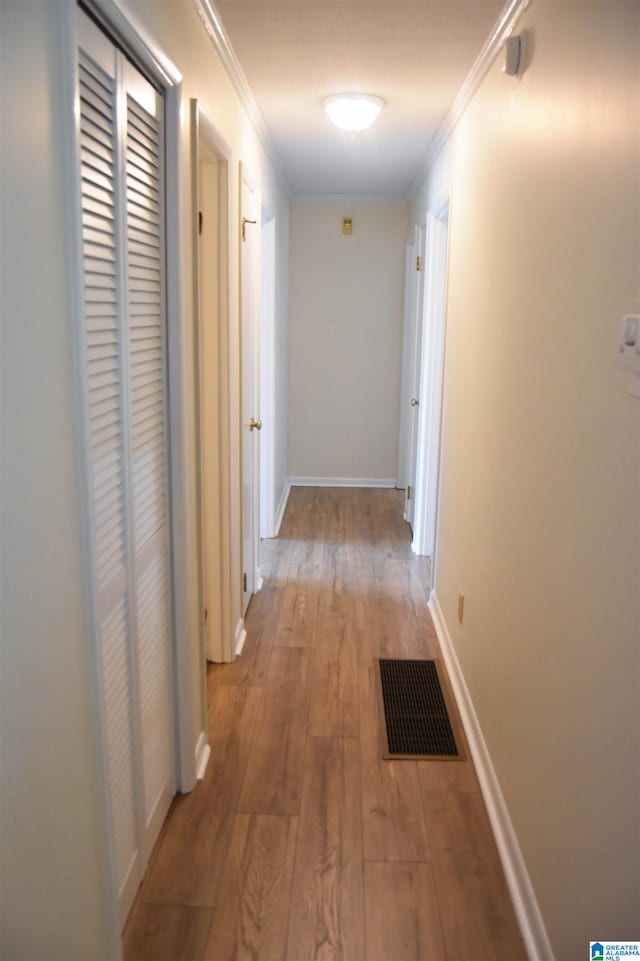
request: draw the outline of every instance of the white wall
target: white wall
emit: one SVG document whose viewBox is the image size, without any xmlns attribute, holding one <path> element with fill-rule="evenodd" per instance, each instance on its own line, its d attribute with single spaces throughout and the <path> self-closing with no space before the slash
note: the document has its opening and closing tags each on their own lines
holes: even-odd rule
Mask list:
<svg viewBox="0 0 640 961">
<path fill-rule="evenodd" d="M 2 55 L 2 558 L 1 730 L 1 895 L 0 954 L 9 961 L 67 961 L 71 958 L 110 959 L 119 956 L 119 939 L 110 897 L 92 653 L 90 649 L 80 507 L 81 461 L 77 444 L 73 360 L 72 264 L 67 215 L 62 113 L 73 107 L 65 87 L 70 62 L 62 30 L 75 6 L 71 0 L 5 0 L 0 4 Z M 121 8 L 135 19 L 183 74 L 179 146 L 181 167 L 179 236 L 181 292 L 179 312 L 185 352 L 184 438 L 172 455 L 184 458 L 188 483 L 181 508 L 186 521 L 185 566 L 179 570 L 185 584 L 184 634 L 179 645 L 196 702 L 201 694 L 200 623 L 197 564 L 195 420 L 189 98 L 196 97 L 231 149 L 230 232 L 238 239 L 238 172 L 241 159 L 255 172 L 266 202 L 283 226 L 278 240 L 280 327 L 286 329 L 288 198 L 191 3 L 122 1 Z M 239 453 L 238 334 L 238 242 L 231 243 L 230 282 L 234 389 L 232 443 Z M 240 568 L 237 564 L 235 619 L 241 616 Z M 194 713 L 193 748 L 200 730 L 201 711 Z M 237 539 L 240 526 L 237 512 L 231 525 Z"/>
<path fill-rule="evenodd" d="M 399 391 L 402 339 L 402 302 L 407 214 L 405 205 L 294 204 L 291 212 L 289 448 L 289 472 L 292 477 L 379 479 L 395 482 L 398 438 Z M 352 217 L 353 235 L 342 235 L 342 217 Z"/>
<path fill-rule="evenodd" d="M 629 376 L 615 366 L 619 315 L 640 310 L 639 90 L 640 5 L 632 0 L 554 3 L 535 0 L 520 25 L 528 31 L 529 66 L 520 83 L 505 77 L 496 62 L 426 183 L 416 191 L 411 217 L 419 221 L 449 180 L 452 190 L 441 503 L 436 593 L 465 675 L 557 959 L 585 957 L 589 939 L 637 939 L 640 901 L 640 403 L 626 392 Z M 458 591 L 465 592 L 464 626 L 455 619 Z"/>
</svg>

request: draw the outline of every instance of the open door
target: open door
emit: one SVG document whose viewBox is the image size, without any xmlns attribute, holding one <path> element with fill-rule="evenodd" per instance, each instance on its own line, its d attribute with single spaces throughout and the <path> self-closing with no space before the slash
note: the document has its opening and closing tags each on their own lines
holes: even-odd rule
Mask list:
<svg viewBox="0 0 640 961">
<path fill-rule="evenodd" d="M 416 476 L 418 430 L 418 419 L 420 399 L 421 356 L 423 307 L 424 295 L 424 246 L 425 230 L 423 226 L 415 226 L 415 281 L 412 287 L 412 302 L 410 306 L 408 375 L 408 389 L 403 400 L 406 406 L 408 439 L 407 448 L 407 482 L 404 515 L 413 532 Z"/>
<path fill-rule="evenodd" d="M 263 207 L 262 211 L 261 250 L 261 288 L 259 345 L 260 365 L 260 415 L 262 422 L 260 437 L 260 538 L 265 539 L 275 536 L 275 436 L 275 384 L 274 377 L 276 350 L 275 333 L 276 241 L 276 220 Z"/>
<path fill-rule="evenodd" d="M 254 592 L 258 589 L 259 543 L 259 435 L 262 426 L 258 410 L 259 402 L 258 364 L 259 354 L 258 329 L 258 300 L 259 278 L 258 265 L 260 218 L 260 203 L 254 183 L 245 165 L 241 163 L 240 190 L 240 247 L 241 299 L 240 304 L 241 320 L 242 470 L 242 611 L 244 615 Z"/>
<path fill-rule="evenodd" d="M 424 402 L 421 407 L 418 428 L 415 515 L 413 551 L 432 558 L 432 584 L 435 584 L 435 555 L 439 484 L 445 338 L 448 259 L 448 202 L 438 216 L 428 215 L 426 248 L 428 261 L 425 277 L 426 295 L 422 358 L 421 392 Z"/>
<path fill-rule="evenodd" d="M 229 328 L 228 292 L 228 160 L 230 151 L 200 109 L 196 100 L 191 100 L 192 132 L 193 181 L 196 188 L 193 213 L 196 257 L 194 285 L 197 310 L 198 395 L 199 416 L 198 433 L 200 494 L 199 499 L 204 637 L 204 655 L 208 661 L 227 662 L 234 658 L 234 637 L 231 608 L 232 587 L 230 479 Z"/>
<path fill-rule="evenodd" d="M 409 376 L 411 357 L 411 349 L 410 345 L 412 326 L 413 294 L 417 273 L 415 269 L 415 236 L 412 228 L 406 241 L 405 256 L 405 271 L 403 305 L 403 337 L 401 377 L 399 430 L 397 468 L 397 488 L 403 490 L 407 488 L 409 425 L 410 419 L 409 412 L 411 406 L 405 402 L 410 393 Z"/>
</svg>

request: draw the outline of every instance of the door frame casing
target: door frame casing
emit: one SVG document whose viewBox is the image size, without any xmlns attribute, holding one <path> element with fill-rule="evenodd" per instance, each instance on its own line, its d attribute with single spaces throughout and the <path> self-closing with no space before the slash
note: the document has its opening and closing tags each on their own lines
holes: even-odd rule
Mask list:
<svg viewBox="0 0 640 961">
<path fill-rule="evenodd" d="M 449 228 L 450 199 L 448 194 L 436 207 L 436 213 L 427 213 L 427 239 L 426 252 L 427 272 L 425 276 L 426 291 L 424 313 L 424 329 L 422 351 L 421 393 L 425 400 L 420 409 L 418 424 L 415 521 L 412 549 L 417 554 L 431 557 L 431 587 L 435 586 L 437 559 L 437 531 L 441 462 L 441 441 L 444 412 L 444 389 Z"/>
<path fill-rule="evenodd" d="M 408 389 L 404 405 L 411 404 L 407 425 L 407 490 L 404 503 L 404 518 L 413 527 L 415 508 L 415 496 L 417 461 L 418 427 L 420 408 L 422 334 L 423 328 L 425 272 L 425 224 L 415 224 L 414 229 L 414 256 L 422 258 L 420 269 L 414 264 L 415 282 L 412 288 L 412 301 L 410 305 L 409 347 L 408 364 Z M 412 403 L 414 397 L 419 403 L 415 408 Z M 409 493 L 409 487 L 414 488 Z"/>
<path fill-rule="evenodd" d="M 260 491 L 260 518 L 259 537 L 264 538 L 276 537 L 274 492 L 275 488 L 275 359 L 276 350 L 275 337 L 276 305 L 276 220 L 273 214 L 263 206 L 261 211 L 260 256 L 259 364 L 259 398 L 260 414 L 263 426 L 260 435 L 259 485 Z"/>
<path fill-rule="evenodd" d="M 413 228 L 408 234 L 405 245 L 405 277 L 403 307 L 403 329 L 399 427 L 396 488 L 405 490 L 408 483 L 407 475 L 408 467 L 409 409 L 407 403 L 409 392 L 411 305 L 413 301 L 413 286 L 415 282 L 415 236 Z"/>
<path fill-rule="evenodd" d="M 241 613 L 243 618 L 252 594 L 261 588 L 260 573 L 260 482 L 260 446 L 254 438 L 252 487 L 251 491 L 252 513 L 251 551 L 252 557 L 252 568 L 250 572 L 248 598 L 244 597 L 242 574 L 246 570 L 244 554 L 245 532 L 244 503 L 244 483 L 246 468 L 243 456 L 245 424 L 244 415 L 259 419 L 260 384 L 259 379 L 259 315 L 260 293 L 260 268 L 261 198 L 257 180 L 246 164 L 240 161 L 238 202 L 239 206 L 239 235 L 240 297 L 239 309 L 240 391 L 240 452 L 241 532 L 240 583 Z M 251 268 L 253 272 L 253 312 L 251 336 L 252 344 L 250 357 L 245 356 L 245 344 L 243 335 L 244 307 L 242 292 L 243 284 L 243 254 L 247 248 L 243 246 L 242 221 L 244 216 L 242 195 L 244 186 L 253 194 L 253 217 L 257 222 L 246 229 L 255 229 L 255 256 Z M 253 412 L 244 411 L 244 373 L 248 368 L 252 380 Z M 243 628 L 243 636 L 238 641 L 236 648 L 238 654 L 246 635 Z"/>
<path fill-rule="evenodd" d="M 193 265 L 194 328 L 196 337 L 198 496 L 198 519 L 201 598 L 201 610 L 207 607 L 210 635 L 204 622 L 201 639 L 202 689 L 203 704 L 206 705 L 206 659 L 229 663 L 235 656 L 232 604 L 231 517 L 231 484 L 230 319 L 229 296 L 230 233 L 229 226 L 231 149 L 196 99 L 191 99 L 191 122 Z M 214 231 L 217 250 L 217 295 L 213 303 L 202 304 L 200 259 L 199 218 L 201 210 L 204 214 L 203 231 Z M 206 174 L 217 178 L 217 211 L 204 211 L 199 185 L 205 169 L 216 167 Z M 207 415 L 215 420 L 217 471 L 207 465 L 207 442 L 204 431 Z M 208 395 L 207 402 L 211 408 L 205 415 L 205 368 L 211 359 L 215 362 L 215 389 Z M 207 516 L 208 511 L 216 514 L 217 543 L 207 543 L 210 534 Z M 212 340 L 206 334 L 214 335 L 213 358 L 207 356 Z M 207 557 L 216 559 L 207 567 Z M 211 329 L 207 332 L 204 325 L 208 322 Z"/>
</svg>

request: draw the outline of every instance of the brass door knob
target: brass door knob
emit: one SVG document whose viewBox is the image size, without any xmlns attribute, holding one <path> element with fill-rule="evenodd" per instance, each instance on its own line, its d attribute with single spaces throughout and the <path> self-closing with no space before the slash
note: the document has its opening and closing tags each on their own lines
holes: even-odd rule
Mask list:
<svg viewBox="0 0 640 961">
<path fill-rule="evenodd" d="M 252 418 L 249 423 L 249 429 L 252 430 L 254 429 L 261 430 L 262 427 L 262 423 L 260 419 L 256 420 Z"/>
<path fill-rule="evenodd" d="M 414 407 L 418 406 L 419 404 L 419 399 L 415 398 L 412 398 L 411 402 L 411 406 Z"/>
</svg>

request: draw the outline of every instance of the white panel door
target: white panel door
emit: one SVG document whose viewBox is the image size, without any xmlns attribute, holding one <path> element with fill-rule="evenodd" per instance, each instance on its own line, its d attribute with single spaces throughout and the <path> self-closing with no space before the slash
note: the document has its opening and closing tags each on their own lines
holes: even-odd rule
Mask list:
<svg viewBox="0 0 640 961">
<path fill-rule="evenodd" d="M 410 395 L 404 400 L 408 406 L 408 457 L 407 484 L 405 504 L 405 518 L 413 530 L 416 480 L 416 464 L 419 415 L 422 323 L 424 290 L 424 228 L 419 226 L 416 230 L 415 244 L 416 258 L 416 280 L 413 289 L 413 300 L 411 316 L 410 354 L 408 363 L 409 373 Z"/>
<path fill-rule="evenodd" d="M 100 674 L 114 871 L 123 923 L 174 792 L 174 774 L 172 629 L 167 478 L 168 447 L 163 248 L 162 98 L 87 17 L 79 12 L 79 132 L 84 293 L 84 357 L 95 628 Z"/>
<path fill-rule="evenodd" d="M 448 210 L 437 218 L 429 214 L 427 221 L 427 249 L 429 261 L 427 266 L 422 357 L 422 393 L 424 400 L 419 421 L 417 455 L 415 525 L 414 552 L 432 557 L 432 585 L 435 585 L 435 556 L 440 458 L 440 445 L 443 397 L 447 275 Z"/>
<path fill-rule="evenodd" d="M 241 336 L 242 414 L 242 477 L 243 615 L 256 588 L 259 536 L 258 433 L 261 427 L 258 411 L 257 363 L 258 349 L 257 326 L 258 296 L 257 284 L 258 258 L 258 198 L 244 167 L 242 167 L 240 208 L 241 214 Z"/>
<path fill-rule="evenodd" d="M 412 316 L 414 297 L 413 290 L 416 281 L 415 238 L 412 230 L 411 237 L 407 240 L 405 254 L 405 274 L 403 304 L 403 338 L 401 376 L 400 407 L 398 442 L 397 488 L 405 490 L 408 484 L 408 458 L 410 407 L 411 394 L 410 375 L 411 346 L 413 325 Z"/>
<path fill-rule="evenodd" d="M 260 537 L 267 539 L 275 536 L 275 439 L 274 429 L 276 416 L 275 407 L 276 317 L 275 313 L 276 275 L 276 220 L 265 215 L 263 210 L 261 220 L 260 296 L 259 369 L 260 393 L 260 415 L 263 425 L 260 434 Z"/>
</svg>

